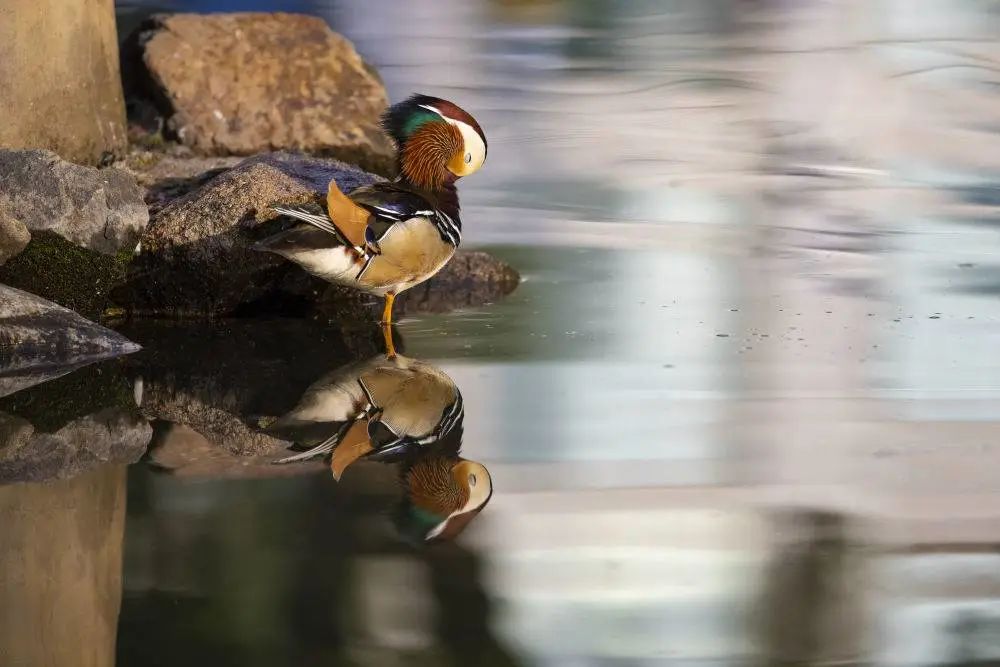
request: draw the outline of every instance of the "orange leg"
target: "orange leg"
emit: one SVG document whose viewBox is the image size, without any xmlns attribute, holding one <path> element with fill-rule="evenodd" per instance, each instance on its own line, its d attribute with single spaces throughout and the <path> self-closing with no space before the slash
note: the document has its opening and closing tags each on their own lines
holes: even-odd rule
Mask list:
<svg viewBox="0 0 1000 667">
<path fill-rule="evenodd" d="M 396 353 L 393 340 L 392 325 L 392 310 L 395 297 L 395 293 L 389 291 L 385 296 L 385 304 L 381 323 L 382 325 L 387 357 L 391 359 L 396 358 Z"/>
<path fill-rule="evenodd" d="M 392 311 L 395 297 L 395 293 L 389 291 L 385 296 L 385 304 L 381 323 L 386 326 L 391 325 L 392 321 Z"/>
</svg>

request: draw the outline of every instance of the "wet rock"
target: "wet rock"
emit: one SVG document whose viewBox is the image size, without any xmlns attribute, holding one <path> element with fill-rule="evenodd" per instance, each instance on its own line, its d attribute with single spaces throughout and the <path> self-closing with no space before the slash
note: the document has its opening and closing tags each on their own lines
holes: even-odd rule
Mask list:
<svg viewBox="0 0 1000 667">
<path fill-rule="evenodd" d="M 363 61 L 349 41 L 330 30 L 322 18 L 280 13 L 222 13 L 209 15 L 179 14 L 153 16 L 126 41 L 122 57 L 131 121 L 156 126 L 159 115 L 164 134 L 201 153 L 247 155 L 262 151 L 292 149 L 337 157 L 385 174 L 393 166 L 393 147 L 378 125 L 378 117 L 388 104 L 387 92 L 374 70 Z"/>
<path fill-rule="evenodd" d="M 54 432 L 39 431 L 30 422 L 19 416 L 0 412 L 0 434 L 6 435 L 6 440 L 0 444 L 0 483 L 67 479 L 108 463 L 132 463 L 140 458 L 153 435 L 150 425 L 133 411 L 113 407 L 76 419 Z"/>
<path fill-rule="evenodd" d="M 130 463 L 142 456 L 153 432 L 136 408 L 132 382 L 124 373 L 124 368 L 115 360 L 80 368 L 87 363 L 118 353 L 135 351 L 139 348 L 119 334 L 92 323 L 67 310 L 4 286 L 0 286 L 0 457 L 0 483 L 67 479 L 106 463 Z"/>
<path fill-rule="evenodd" d="M 104 254 L 114 254 L 123 249 L 132 250 L 148 222 L 148 210 L 142 199 L 142 192 L 131 176 L 117 168 L 99 169 L 73 164 L 46 150 L 2 150 L 0 154 L 0 221 L 21 223 L 31 233 L 49 231 L 78 246 Z"/>
<path fill-rule="evenodd" d="M 142 240 L 142 253 L 132 262 L 128 283 L 114 294 L 115 302 L 137 315 L 206 316 L 257 315 L 264 313 L 291 315 L 321 314 L 341 321 L 378 319 L 380 312 L 375 300 L 351 289 L 334 286 L 310 276 L 294 264 L 272 254 L 252 250 L 252 243 L 282 228 L 270 207 L 275 204 L 294 205 L 321 199 L 332 177 L 345 190 L 374 182 L 378 177 L 341 162 L 282 153 L 255 156 L 216 176 L 202 186 L 163 207 L 154 216 Z M 440 310 L 498 300 L 517 286 L 518 273 L 490 255 L 460 251 L 444 270 L 431 281 L 412 290 L 413 296 L 400 299 L 400 313 Z"/>
<path fill-rule="evenodd" d="M 110 154 L 122 154 L 126 145 L 125 112 L 120 74 L 114 4 L 105 0 L 3 0 L 0 27 L 0 148 L 49 148 L 75 163 L 98 164 Z"/>
<path fill-rule="evenodd" d="M 33 295 L 5 285 L 0 285 L 0 396 L 4 396 L 91 362 L 133 352 L 140 348 L 120 334 L 85 319 L 76 313 Z"/>
</svg>

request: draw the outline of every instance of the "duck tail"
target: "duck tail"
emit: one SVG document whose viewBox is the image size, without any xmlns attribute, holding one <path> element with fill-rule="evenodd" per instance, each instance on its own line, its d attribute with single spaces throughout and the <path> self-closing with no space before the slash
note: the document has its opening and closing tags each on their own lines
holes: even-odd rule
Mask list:
<svg viewBox="0 0 1000 667">
<path fill-rule="evenodd" d="M 280 214 L 306 223 L 332 235 L 338 239 L 342 244 L 348 245 L 349 241 L 340 231 L 337 227 L 327 215 L 321 214 L 301 208 L 288 208 L 275 206 L 271 209 Z"/>
</svg>

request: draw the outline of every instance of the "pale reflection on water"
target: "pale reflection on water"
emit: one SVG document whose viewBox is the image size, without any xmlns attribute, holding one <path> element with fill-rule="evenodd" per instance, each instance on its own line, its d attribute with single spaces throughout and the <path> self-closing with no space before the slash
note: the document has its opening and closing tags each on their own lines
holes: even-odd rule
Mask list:
<svg viewBox="0 0 1000 667">
<path fill-rule="evenodd" d="M 461 388 L 466 412 L 463 454 L 488 465 L 496 492 L 489 506 L 453 545 L 415 552 L 391 540 L 370 508 L 383 495 L 377 475 L 334 486 L 325 473 L 287 479 L 218 479 L 219 474 L 158 474 L 141 465 L 131 468 L 118 664 L 249 664 L 338 661 L 353 664 L 796 664 L 985 665 L 1000 662 L 1000 475 L 1000 266 L 995 249 L 1000 241 L 1000 6 L 989 1 L 693 2 L 380 0 L 303 3 L 353 40 L 384 77 L 393 100 L 415 90 L 454 99 L 477 115 L 491 140 L 487 168 L 461 184 L 467 244 L 490 247 L 524 272 L 525 282 L 511 298 L 481 310 L 410 319 L 399 327 L 409 355 L 439 365 Z M 232 10 L 251 5 L 198 1 L 173 6 Z M 208 447 L 201 435 L 173 426 L 168 435 Z"/>
</svg>

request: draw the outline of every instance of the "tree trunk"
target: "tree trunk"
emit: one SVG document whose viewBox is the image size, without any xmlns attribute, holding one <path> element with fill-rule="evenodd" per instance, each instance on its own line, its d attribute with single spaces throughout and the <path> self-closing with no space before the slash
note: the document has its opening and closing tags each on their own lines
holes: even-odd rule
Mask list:
<svg viewBox="0 0 1000 667">
<path fill-rule="evenodd" d="M 52 150 L 69 161 L 95 165 L 110 156 L 123 153 L 126 143 L 124 99 L 120 80 L 119 59 L 113 0 L 4 0 L 0 5 L 0 119 L 0 148 L 43 148 Z"/>
</svg>

